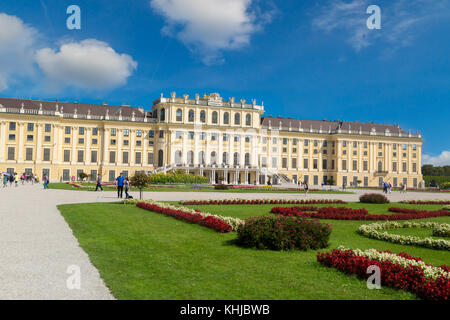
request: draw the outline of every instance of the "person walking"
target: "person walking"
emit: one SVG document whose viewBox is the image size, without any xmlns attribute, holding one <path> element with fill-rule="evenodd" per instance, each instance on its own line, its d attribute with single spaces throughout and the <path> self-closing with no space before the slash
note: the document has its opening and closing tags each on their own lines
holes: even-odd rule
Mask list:
<svg viewBox="0 0 450 320">
<path fill-rule="evenodd" d="M 17 172 L 14 177 L 15 187 L 18 187 L 19 177 L 19 175 L 17 175 Z"/>
<path fill-rule="evenodd" d="M 101 191 L 104 191 L 101 184 L 102 180 L 101 176 L 99 173 L 96 180 L 96 187 L 95 191 L 97 191 L 100 187 Z"/>
<path fill-rule="evenodd" d="M 118 198 L 122 198 L 123 196 L 123 189 L 125 177 L 124 179 L 122 171 L 119 176 L 116 179 L 116 183 L 118 194 Z"/>
<path fill-rule="evenodd" d="M 14 176 L 12 173 L 9 177 L 10 186 L 11 188 L 14 181 Z"/>
<path fill-rule="evenodd" d="M 305 196 L 308 194 L 309 188 L 308 184 L 305 180 L 304 185 Z"/>
<path fill-rule="evenodd" d="M 44 175 L 43 180 L 44 189 L 49 189 L 48 183 L 49 185 L 49 179 L 47 175 Z"/>
<path fill-rule="evenodd" d="M 130 185 L 128 177 L 126 177 L 124 181 L 125 193 L 126 199 L 129 199 L 130 197 L 128 192 L 129 192 Z"/>
<path fill-rule="evenodd" d="M 3 174 L 3 188 L 7 187 L 8 177 L 6 174 Z"/>
<path fill-rule="evenodd" d="M 392 190 L 392 186 L 390 182 L 389 181 L 388 188 L 388 193 L 391 194 Z"/>
</svg>

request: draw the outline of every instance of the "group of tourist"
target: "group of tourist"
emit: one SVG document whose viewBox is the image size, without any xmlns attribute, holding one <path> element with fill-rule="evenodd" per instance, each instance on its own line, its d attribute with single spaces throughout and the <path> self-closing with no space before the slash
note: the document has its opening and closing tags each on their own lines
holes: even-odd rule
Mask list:
<svg viewBox="0 0 450 320">
<path fill-rule="evenodd" d="M 31 183 L 33 186 L 35 183 L 39 183 L 39 179 L 35 174 L 31 173 L 24 173 L 20 174 L 20 175 L 15 172 L 13 173 L 4 172 L 0 174 L 3 185 L 3 189 L 7 187 L 9 182 L 10 187 L 12 187 L 13 183 L 17 188 L 20 184 L 24 185 L 26 181 L 26 183 Z M 43 175 L 43 183 L 44 189 L 49 189 L 49 179 L 47 175 Z"/>
<path fill-rule="evenodd" d="M 118 198 L 123 198 L 123 193 L 125 190 L 125 199 L 129 199 L 133 197 L 129 195 L 129 192 L 131 185 L 128 177 L 124 177 L 123 173 L 119 173 L 121 174 L 116 178 L 115 184 L 117 188 L 118 196 Z M 102 178 L 100 174 L 97 175 L 96 183 L 96 187 L 95 191 L 99 190 L 103 191 L 102 182 Z"/>
</svg>

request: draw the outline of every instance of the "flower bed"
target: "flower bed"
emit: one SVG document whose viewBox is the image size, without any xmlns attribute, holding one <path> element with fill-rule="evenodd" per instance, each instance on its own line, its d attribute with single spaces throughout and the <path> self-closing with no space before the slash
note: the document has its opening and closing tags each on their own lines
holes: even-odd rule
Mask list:
<svg viewBox="0 0 450 320">
<path fill-rule="evenodd" d="M 400 203 L 412 204 L 419 205 L 450 205 L 450 201 L 442 200 L 430 200 L 426 201 L 420 200 L 412 200 L 410 201 L 400 201 Z"/>
<path fill-rule="evenodd" d="M 151 200 L 147 200 L 143 201 L 137 201 L 142 202 L 149 204 L 155 205 L 162 208 L 167 209 L 178 211 L 181 211 L 187 214 L 192 214 L 194 215 L 199 214 L 204 218 L 208 217 L 212 217 L 216 219 L 220 220 L 232 227 L 232 230 L 236 230 L 240 225 L 244 224 L 244 221 L 238 218 L 222 216 L 220 215 L 214 215 L 206 212 L 202 212 L 196 209 L 192 209 L 184 207 L 179 206 L 175 206 L 170 204 L 158 202 Z"/>
<path fill-rule="evenodd" d="M 436 226 L 432 227 L 433 232 L 432 234 L 433 236 L 450 237 L 450 224 L 439 224 Z"/>
<path fill-rule="evenodd" d="M 410 256 L 406 253 L 394 254 L 388 251 L 383 252 L 373 249 L 365 250 L 340 248 L 334 249 L 330 252 L 318 253 L 317 257 L 317 261 L 326 266 L 335 268 L 340 271 L 350 274 L 356 274 L 358 277 L 366 279 L 372 275 L 367 273 L 367 268 L 372 265 L 379 266 L 381 273 L 381 285 L 382 285 L 411 292 L 423 299 L 432 300 L 450 300 L 450 267 L 444 265 L 437 267 L 425 263 L 419 258 Z"/>
<path fill-rule="evenodd" d="M 366 221 L 406 220 L 417 219 L 446 216 L 450 216 L 450 212 L 445 210 L 433 211 L 419 211 L 415 213 L 405 214 L 407 213 L 391 214 L 383 214 L 377 215 L 368 213 L 366 209 L 354 209 L 343 207 L 324 207 L 320 208 L 314 207 L 273 207 L 270 212 L 278 215 L 304 217 L 303 218 L 329 219 L 336 220 L 368 220 Z"/>
<path fill-rule="evenodd" d="M 271 204 L 346 204 L 346 202 L 339 200 L 303 200 L 291 199 L 287 200 L 273 199 L 227 199 L 223 200 L 198 200 L 180 201 L 179 203 L 183 205 L 239 205 L 246 204 L 250 205 Z"/>
<path fill-rule="evenodd" d="M 237 232 L 238 236 L 237 240 L 237 244 L 247 247 L 263 249 L 280 250 L 285 250 L 296 249 L 303 250 L 323 248 L 327 247 L 330 234 L 331 234 L 331 225 L 322 223 L 316 220 L 311 220 L 301 219 L 294 217 L 289 217 L 264 215 L 246 219 L 245 224 L 238 228 Z"/>
<path fill-rule="evenodd" d="M 385 232 L 381 232 L 382 230 L 404 228 L 437 228 L 441 225 L 444 225 L 446 230 L 450 229 L 450 225 L 447 224 L 441 224 L 433 222 L 404 222 L 400 223 L 396 222 L 386 222 L 382 223 L 377 223 L 366 225 L 361 225 L 358 230 L 359 233 L 367 237 L 379 240 L 381 240 L 404 245 L 410 245 L 426 247 L 433 249 L 446 250 L 450 251 L 450 241 L 445 240 L 443 239 L 423 238 L 412 236 L 408 236 L 392 234 Z"/>
<path fill-rule="evenodd" d="M 186 221 L 201 225 L 215 230 L 222 233 L 228 232 L 232 231 L 232 227 L 228 224 L 223 221 L 211 216 L 205 217 L 198 213 L 189 213 L 182 210 L 165 207 L 159 206 L 158 204 L 152 203 L 139 202 L 137 205 L 140 208 L 170 216 L 180 220 Z"/>
</svg>

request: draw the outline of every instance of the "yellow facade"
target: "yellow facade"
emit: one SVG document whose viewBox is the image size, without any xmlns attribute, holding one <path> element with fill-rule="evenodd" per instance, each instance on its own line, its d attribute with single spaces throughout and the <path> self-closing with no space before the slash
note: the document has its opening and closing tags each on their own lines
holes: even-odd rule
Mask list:
<svg viewBox="0 0 450 320">
<path fill-rule="evenodd" d="M 274 182 L 296 183 L 305 180 L 311 185 L 319 185 L 331 179 L 338 185 L 378 186 L 382 181 L 390 181 L 394 187 L 406 182 L 409 187 L 418 186 L 422 183 L 421 164 L 422 140 L 420 134 L 406 133 L 396 126 L 355 123 L 326 122 L 264 117 L 264 106 L 253 101 L 249 104 L 242 100 L 237 102 L 232 98 L 227 102 L 217 94 L 198 96 L 191 100 L 189 96 L 177 97 L 174 93 L 169 97 L 161 97 L 154 101 L 151 112 L 127 106 L 113 107 L 102 105 L 83 105 L 74 103 L 48 102 L 0 98 L 0 170 L 19 173 L 30 171 L 41 177 L 45 173 L 49 174 L 51 181 L 67 181 L 83 172 L 94 178 L 99 172 L 105 181 L 113 181 L 120 172 L 132 176 L 136 171 L 155 172 L 166 172 L 178 169 L 208 177 L 211 183 L 265 184 L 270 180 Z"/>
</svg>

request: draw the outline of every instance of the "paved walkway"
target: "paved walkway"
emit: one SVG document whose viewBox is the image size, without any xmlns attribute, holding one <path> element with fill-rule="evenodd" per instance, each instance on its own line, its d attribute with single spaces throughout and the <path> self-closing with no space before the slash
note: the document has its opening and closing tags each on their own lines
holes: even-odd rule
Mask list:
<svg viewBox="0 0 450 320">
<path fill-rule="evenodd" d="M 0 210 L 0 299 L 114 299 L 95 268 L 91 263 L 87 255 L 80 247 L 71 230 L 56 208 L 57 204 L 116 201 L 115 192 L 101 192 L 54 190 L 43 190 L 41 184 L 0 189 L 0 200 L 2 204 Z M 217 199 L 244 198 L 250 199 L 263 198 L 276 198 L 280 199 L 305 198 L 303 194 L 289 193 L 283 194 L 229 193 L 207 192 L 144 192 L 144 198 L 164 201 L 172 200 Z M 450 194 L 410 192 L 404 195 L 394 191 L 389 197 L 391 201 L 408 200 L 450 200 Z M 357 201 L 360 194 L 367 191 L 357 189 L 356 194 L 309 194 L 306 198 L 311 199 L 341 199 L 347 201 Z M 68 289 L 66 283 L 69 276 L 67 270 L 70 265 L 80 266 L 81 275 L 81 289 Z M 137 198 L 139 193 L 133 191 L 132 195 Z"/>
</svg>

